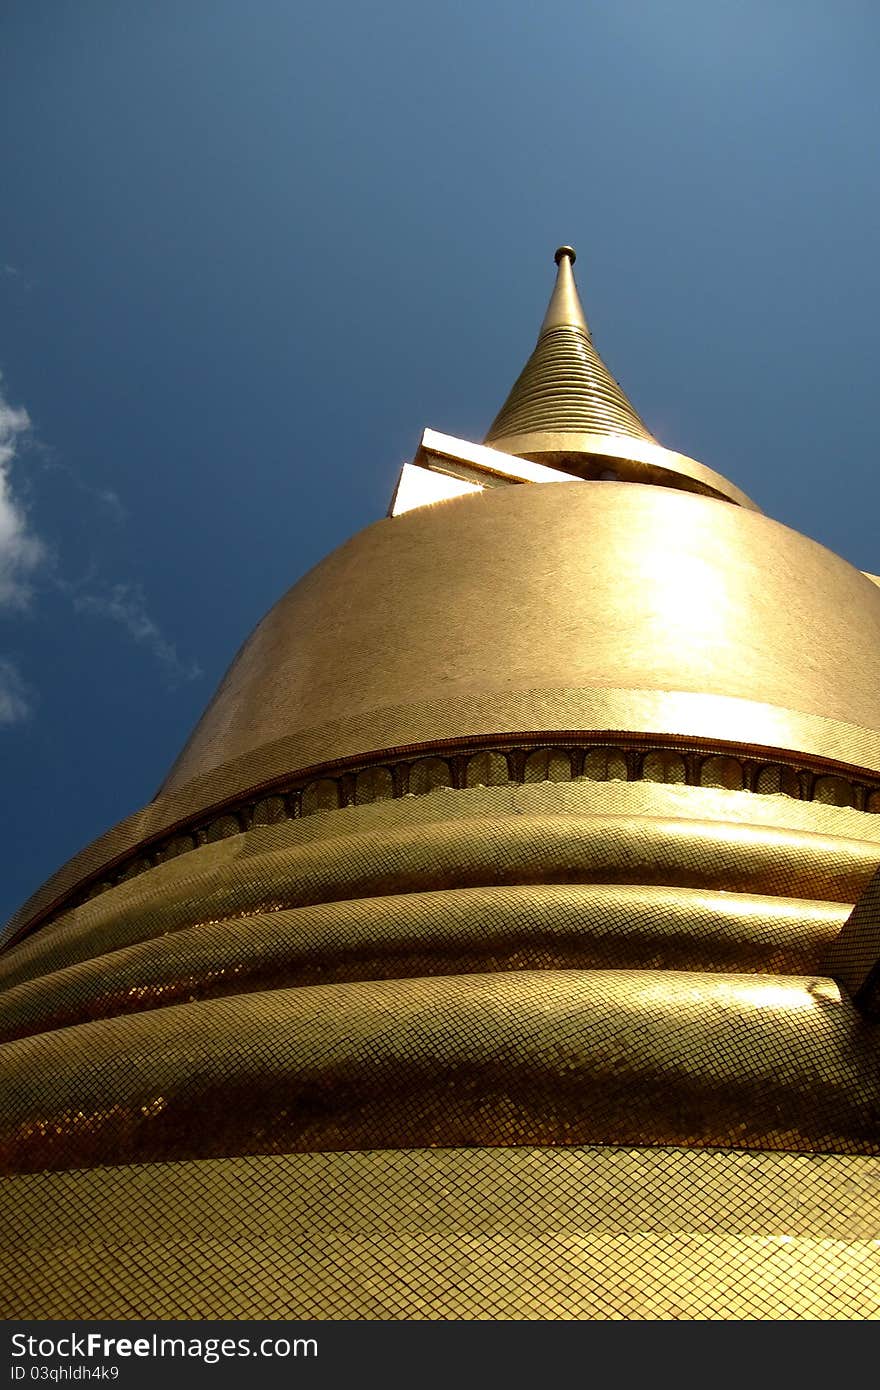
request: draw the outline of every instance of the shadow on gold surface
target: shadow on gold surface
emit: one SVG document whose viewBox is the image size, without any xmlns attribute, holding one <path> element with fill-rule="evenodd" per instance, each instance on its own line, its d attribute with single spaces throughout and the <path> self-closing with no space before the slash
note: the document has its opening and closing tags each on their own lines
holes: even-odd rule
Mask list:
<svg viewBox="0 0 880 1390">
<path fill-rule="evenodd" d="M 525 971 L 516 973 L 348 983 L 240 995 L 74 1026 L 2 1045 L 4 1093 L 0 1161 L 6 1172 L 95 1165 L 112 1153 L 118 1163 L 256 1152 L 462 1145 L 671 1144 L 873 1153 L 880 1149 L 879 1096 L 874 1033 L 830 981 L 816 978 L 639 971 Z"/>
</svg>

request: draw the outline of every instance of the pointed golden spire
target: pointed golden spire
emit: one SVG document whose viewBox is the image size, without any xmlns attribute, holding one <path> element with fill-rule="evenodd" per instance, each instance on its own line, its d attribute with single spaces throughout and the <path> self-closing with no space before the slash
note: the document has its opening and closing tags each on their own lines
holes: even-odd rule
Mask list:
<svg viewBox="0 0 880 1390">
<path fill-rule="evenodd" d="M 528 456 L 559 451 L 558 437 L 566 436 L 566 452 L 602 453 L 597 445 L 602 437 L 637 439 L 657 443 L 596 352 L 578 295 L 572 268 L 577 255 L 571 246 L 562 246 L 554 253 L 558 269 L 555 287 L 534 350 L 486 436 L 485 442 L 506 452 Z M 582 449 L 572 442 L 572 436 L 586 436 Z"/>
<path fill-rule="evenodd" d="M 554 257 L 558 269 L 556 282 L 539 335 L 539 339 L 544 333 L 556 328 L 569 327 L 580 329 L 589 336 L 589 328 L 579 297 L 573 273 L 573 267 L 576 260 L 576 253 L 573 247 L 564 244 L 556 250 Z"/>
<path fill-rule="evenodd" d="M 489 447 L 580 478 L 627 481 L 674 487 L 720 498 L 759 510 L 738 488 L 700 462 L 661 446 L 653 437 L 595 349 L 574 280 L 575 250 L 566 244 L 556 250 L 557 278 L 536 346 L 484 440 Z"/>
</svg>

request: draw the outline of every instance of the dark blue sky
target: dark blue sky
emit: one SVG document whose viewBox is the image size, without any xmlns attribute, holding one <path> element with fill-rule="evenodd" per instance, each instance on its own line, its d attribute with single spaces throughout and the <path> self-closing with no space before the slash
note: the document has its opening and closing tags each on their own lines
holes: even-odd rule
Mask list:
<svg viewBox="0 0 880 1390">
<path fill-rule="evenodd" d="M 328 550 L 384 512 L 398 471 L 425 426 L 479 440 L 532 346 L 551 286 L 555 245 L 573 241 L 582 293 L 601 353 L 659 439 L 727 475 L 776 517 L 823 542 L 862 568 L 880 570 L 876 447 L 880 183 L 877 59 L 880 10 L 871 0 L 635 0 L 443 3 L 261 0 L 6 0 L 1 21 L 0 98 L 4 115 L 0 457 L 0 752 L 4 772 L 0 920 L 79 847 L 150 798 L 243 638 L 273 601 Z"/>
</svg>

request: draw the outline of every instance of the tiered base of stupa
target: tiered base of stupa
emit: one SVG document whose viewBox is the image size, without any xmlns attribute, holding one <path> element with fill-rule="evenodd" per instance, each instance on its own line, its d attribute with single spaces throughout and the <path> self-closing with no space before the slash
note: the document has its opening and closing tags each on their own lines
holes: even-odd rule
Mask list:
<svg viewBox="0 0 880 1390">
<path fill-rule="evenodd" d="M 875 1031 L 825 972 L 827 950 L 880 861 L 880 818 L 862 811 L 704 787 L 585 780 L 439 790 L 257 825 L 161 862 L 60 916 L 2 956 L 0 1063 L 4 1216 L 11 1233 L 0 1261 L 0 1301 L 11 1317 L 323 1318 L 868 1317 L 880 1314 L 880 1105 Z"/>
</svg>

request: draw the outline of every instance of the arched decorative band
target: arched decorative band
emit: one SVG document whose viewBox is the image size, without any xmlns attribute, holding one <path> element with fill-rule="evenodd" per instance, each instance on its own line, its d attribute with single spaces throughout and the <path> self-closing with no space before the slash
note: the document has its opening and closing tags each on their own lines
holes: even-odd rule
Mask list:
<svg viewBox="0 0 880 1390">
<path fill-rule="evenodd" d="M 792 759 L 684 746 L 676 741 L 576 741 L 570 736 L 563 742 L 546 739 L 508 745 L 496 740 L 484 746 L 424 748 L 404 756 L 381 756 L 288 779 L 193 820 L 140 849 L 72 895 L 52 913 L 53 917 L 160 863 L 205 844 L 264 825 L 346 807 L 429 793 L 444 787 L 455 789 L 557 781 L 647 781 L 786 796 L 880 814 L 880 778 L 858 777 Z"/>
</svg>

